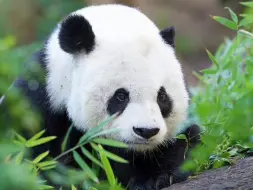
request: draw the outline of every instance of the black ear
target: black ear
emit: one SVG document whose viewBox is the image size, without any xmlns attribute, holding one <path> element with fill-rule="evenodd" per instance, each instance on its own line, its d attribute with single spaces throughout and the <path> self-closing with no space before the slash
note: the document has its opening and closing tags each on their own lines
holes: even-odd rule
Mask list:
<svg viewBox="0 0 253 190">
<path fill-rule="evenodd" d="M 68 17 L 62 22 L 59 34 L 59 42 L 60 46 L 64 51 L 68 53 L 75 54 L 80 52 L 84 50 L 87 54 L 93 50 L 95 43 L 95 34 L 94 34 L 91 26 L 87 20 L 82 16 L 78 15 L 72 15 Z"/>
<path fill-rule="evenodd" d="M 175 40 L 174 42 L 175 36 L 175 29 L 172 25 L 171 27 L 169 27 L 160 31 L 160 34 L 163 39 L 166 43 L 170 45 L 174 48 L 175 48 Z"/>
</svg>

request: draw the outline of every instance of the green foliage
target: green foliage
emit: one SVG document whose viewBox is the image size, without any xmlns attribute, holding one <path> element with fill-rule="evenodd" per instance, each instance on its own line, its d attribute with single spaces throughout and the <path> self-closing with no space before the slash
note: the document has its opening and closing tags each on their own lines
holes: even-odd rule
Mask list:
<svg viewBox="0 0 253 190">
<path fill-rule="evenodd" d="M 191 112 L 196 117 L 194 118 L 203 128 L 203 133 L 201 137 L 203 144 L 197 147 L 192 153 L 192 159 L 185 162 L 183 168 L 189 170 L 194 170 L 200 172 L 207 169 L 220 167 L 227 164 L 231 164 L 238 159 L 245 156 L 247 152 L 253 149 L 253 144 L 252 140 L 253 136 L 252 128 L 253 124 L 253 111 L 252 107 L 253 103 L 253 52 L 253 35 L 249 25 L 253 22 L 253 14 L 244 15 L 240 17 L 233 12 L 230 8 L 225 8 L 229 11 L 231 19 L 227 19 L 219 16 L 213 16 L 213 19 L 226 27 L 236 31 L 236 36 L 233 40 L 228 39 L 220 46 L 214 55 L 207 50 L 208 55 L 213 64 L 211 67 L 202 71 L 202 75 L 197 75 L 204 85 L 202 88 L 193 89 L 193 96 L 191 108 Z M 253 6 L 252 2 L 241 3 L 249 7 Z"/>
</svg>

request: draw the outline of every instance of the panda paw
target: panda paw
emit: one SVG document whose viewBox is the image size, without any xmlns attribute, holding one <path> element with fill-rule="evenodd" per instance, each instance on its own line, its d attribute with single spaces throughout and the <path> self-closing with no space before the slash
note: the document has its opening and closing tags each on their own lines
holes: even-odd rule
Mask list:
<svg viewBox="0 0 253 190">
<path fill-rule="evenodd" d="M 173 183 L 173 176 L 168 174 L 169 173 L 162 173 L 154 178 L 150 178 L 146 180 L 141 180 L 137 178 L 132 178 L 130 181 L 128 188 L 128 190 L 160 190 L 169 186 Z"/>
</svg>

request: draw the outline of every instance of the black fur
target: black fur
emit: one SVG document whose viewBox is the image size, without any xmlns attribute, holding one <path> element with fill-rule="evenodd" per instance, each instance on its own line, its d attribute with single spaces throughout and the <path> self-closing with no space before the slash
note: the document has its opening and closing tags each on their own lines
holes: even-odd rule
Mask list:
<svg viewBox="0 0 253 190">
<path fill-rule="evenodd" d="M 123 88 L 119 88 L 121 89 L 117 89 L 111 98 L 108 100 L 107 111 L 110 115 L 112 115 L 118 112 L 121 113 L 124 111 L 128 104 L 130 100 L 129 96 L 129 92 L 125 89 Z"/>
<path fill-rule="evenodd" d="M 169 117 L 170 113 L 172 112 L 173 104 L 172 100 L 171 100 L 166 91 L 164 87 L 161 87 L 158 92 L 157 98 L 157 102 L 159 106 L 163 117 L 165 118 Z"/>
<path fill-rule="evenodd" d="M 160 31 L 160 34 L 163 39 L 166 43 L 170 45 L 174 48 L 175 48 L 175 29 L 172 25 L 171 27 L 169 27 Z"/>
<path fill-rule="evenodd" d="M 184 173 L 179 170 L 179 167 L 184 160 L 184 156 L 186 147 L 186 141 L 182 139 L 178 139 L 173 143 L 168 142 L 155 151 L 149 154 L 143 154 L 131 151 L 126 151 L 123 149 L 119 149 L 105 146 L 106 149 L 128 160 L 130 164 L 123 164 L 112 162 L 113 171 L 121 184 L 128 187 L 129 190 L 140 189 L 147 189 L 158 190 L 170 185 L 171 175 L 173 179 L 172 183 L 176 183 L 184 180 L 192 173 Z M 65 111 L 53 112 L 51 111 L 43 80 L 40 84 L 39 88 L 34 91 L 29 88 L 26 80 L 20 79 L 15 83 L 16 87 L 22 89 L 24 93 L 32 102 L 35 107 L 41 112 L 43 120 L 41 125 L 47 130 L 45 136 L 54 135 L 58 137 L 58 138 L 46 144 L 40 146 L 34 149 L 34 157 L 43 152 L 50 150 L 50 155 L 54 157 L 60 154 L 61 150 L 61 144 L 66 133 L 71 123 Z M 196 125 L 192 125 L 183 132 L 188 137 L 189 143 L 189 148 L 194 147 L 199 141 L 199 127 Z M 70 140 L 68 144 L 68 149 L 76 145 L 79 139 L 84 134 L 74 128 L 70 135 Z M 77 166 L 70 154 L 61 160 L 64 164 L 75 167 Z M 39 59 L 38 60 L 44 69 L 45 60 L 43 52 L 37 55 Z M 102 180 L 106 175 L 102 175 Z"/>
<path fill-rule="evenodd" d="M 83 51 L 84 50 L 87 54 L 91 52 L 93 49 L 95 45 L 95 35 L 93 32 L 92 27 L 89 23 L 83 16 L 76 15 L 72 15 L 68 17 L 62 22 L 59 34 L 59 40 L 60 46 L 65 52 L 73 54 L 79 53 Z"/>
</svg>

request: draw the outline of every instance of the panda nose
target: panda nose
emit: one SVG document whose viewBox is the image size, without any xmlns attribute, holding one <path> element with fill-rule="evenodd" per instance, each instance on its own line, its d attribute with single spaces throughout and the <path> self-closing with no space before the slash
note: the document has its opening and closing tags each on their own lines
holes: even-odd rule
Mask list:
<svg viewBox="0 0 253 190">
<path fill-rule="evenodd" d="M 133 127 L 133 131 L 139 136 L 144 137 L 142 138 L 148 139 L 154 136 L 158 133 L 160 129 L 158 128 L 141 128 Z"/>
</svg>

